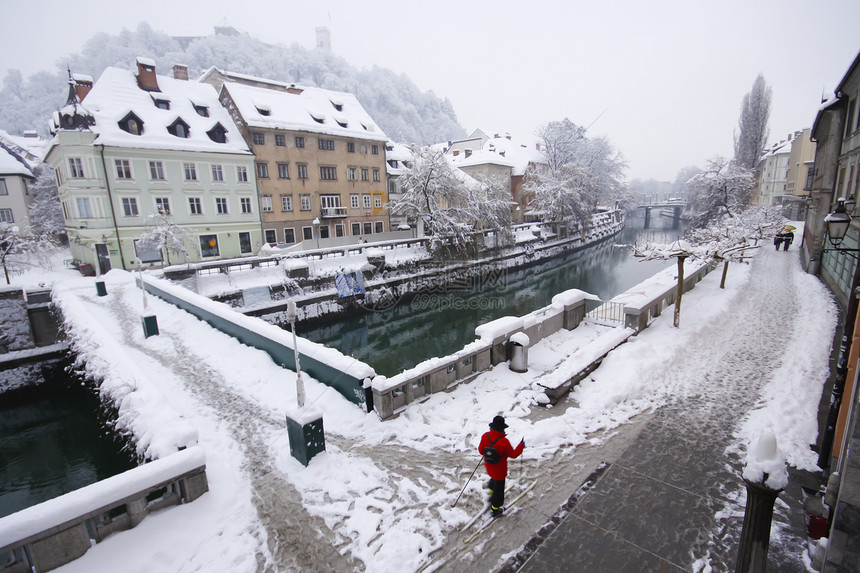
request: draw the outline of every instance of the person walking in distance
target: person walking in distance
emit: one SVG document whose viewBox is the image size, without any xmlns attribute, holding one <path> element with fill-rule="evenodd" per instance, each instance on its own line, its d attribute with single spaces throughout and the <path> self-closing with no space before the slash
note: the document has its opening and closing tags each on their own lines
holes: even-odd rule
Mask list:
<svg viewBox="0 0 860 573">
<path fill-rule="evenodd" d="M 491 512 L 493 517 L 501 515 L 504 510 L 505 481 L 507 474 L 507 458 L 518 458 L 524 450 L 525 445 L 523 439 L 515 449 L 506 437 L 504 430 L 508 427 L 503 416 L 495 416 L 493 420 L 489 425 L 490 431 L 483 434 L 478 447 L 479 453 L 483 456 L 486 470 L 490 478 L 489 487 Z"/>
</svg>

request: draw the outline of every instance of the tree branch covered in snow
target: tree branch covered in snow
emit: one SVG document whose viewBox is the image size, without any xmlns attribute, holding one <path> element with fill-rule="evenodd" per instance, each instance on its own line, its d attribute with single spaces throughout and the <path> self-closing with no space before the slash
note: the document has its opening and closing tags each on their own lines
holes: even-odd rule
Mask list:
<svg viewBox="0 0 860 573">
<path fill-rule="evenodd" d="M 562 222 L 570 227 L 586 226 L 592 212 L 601 200 L 611 204 L 622 195 L 624 188 L 622 178 L 626 164 L 606 137 L 587 138 L 585 128 L 576 125 L 568 119 L 548 123 L 539 133 L 547 162 L 547 169 L 530 171 L 523 189 L 534 196 L 533 206 L 544 214 L 544 219 Z"/>
<path fill-rule="evenodd" d="M 35 182 L 30 188 L 33 198 L 32 202 L 28 207 L 28 213 L 34 232 L 40 235 L 56 235 L 64 232 L 65 224 L 60 201 L 59 201 L 57 184 L 51 164 L 43 163 L 36 170 L 37 177 Z"/>
<path fill-rule="evenodd" d="M 186 244 L 193 243 L 193 238 L 187 230 L 176 224 L 164 215 L 158 214 L 148 215 L 145 221 L 146 230 L 139 237 L 138 244 L 142 249 L 149 250 L 166 251 L 167 264 L 170 264 L 170 255 L 180 255 L 187 260 L 189 252 Z"/>
<path fill-rule="evenodd" d="M 0 222 L 0 262 L 3 266 L 6 282 L 10 284 L 10 274 L 19 273 L 34 267 L 52 269 L 52 258 L 58 247 L 54 241 L 46 235 L 34 233 L 30 228 L 22 229 L 15 225 Z"/>
<path fill-rule="evenodd" d="M 687 182 L 688 194 L 688 204 L 693 213 L 689 220 L 692 228 L 704 228 L 724 215 L 732 216 L 746 208 L 751 203 L 755 183 L 755 179 L 752 172 L 738 163 L 722 157 L 715 157 L 709 161 L 705 170 L 695 175 Z"/>
</svg>

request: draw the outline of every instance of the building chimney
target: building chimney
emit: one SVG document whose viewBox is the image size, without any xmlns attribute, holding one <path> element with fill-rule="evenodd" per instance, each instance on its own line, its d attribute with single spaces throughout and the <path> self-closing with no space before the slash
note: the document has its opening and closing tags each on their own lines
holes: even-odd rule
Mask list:
<svg viewBox="0 0 860 573">
<path fill-rule="evenodd" d="M 291 94 L 298 95 L 302 93 L 303 89 L 296 87 L 296 85 L 295 84 L 291 84 L 286 90 L 287 92 Z"/>
<path fill-rule="evenodd" d="M 137 65 L 137 74 L 138 84 L 140 88 L 146 91 L 157 92 L 161 91 L 158 85 L 155 69 L 155 61 L 148 58 L 138 57 L 136 61 Z"/>
<path fill-rule="evenodd" d="M 74 83 L 74 87 L 78 100 L 82 102 L 93 86 L 93 80 L 91 76 L 83 74 L 73 74 L 72 76 Z"/>
<path fill-rule="evenodd" d="M 30 138 L 37 139 L 39 136 L 37 131 L 33 130 L 27 130 L 23 132 L 23 137 L 26 138 Z"/>
<path fill-rule="evenodd" d="M 188 73 L 188 66 L 180 64 L 173 64 L 173 71 L 174 79 L 188 81 L 189 78 Z"/>
<path fill-rule="evenodd" d="M 511 136 L 509 132 L 506 132 L 505 134 L 505 138 L 509 140 L 511 140 Z"/>
<path fill-rule="evenodd" d="M 535 149 L 539 151 L 541 150 L 541 144 L 538 142 L 536 142 L 535 145 Z"/>
</svg>

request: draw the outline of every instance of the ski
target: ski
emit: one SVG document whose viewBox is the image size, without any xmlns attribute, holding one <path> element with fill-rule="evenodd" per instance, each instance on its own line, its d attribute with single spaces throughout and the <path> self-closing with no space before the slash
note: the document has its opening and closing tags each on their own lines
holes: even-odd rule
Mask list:
<svg viewBox="0 0 860 573">
<path fill-rule="evenodd" d="M 489 511 L 491 506 L 489 502 L 487 502 L 483 509 L 477 514 L 467 523 L 461 527 L 461 531 L 465 531 L 469 529 L 485 514 Z M 510 481 L 510 484 L 506 487 L 505 494 L 507 495 L 516 484 Z"/>
<path fill-rule="evenodd" d="M 462 540 L 466 544 L 470 543 L 493 524 L 498 518 L 492 517 L 483 523 L 472 533 Z M 504 506 L 506 511 L 523 498 L 532 490 L 537 483 L 537 480 L 535 480 L 524 488 L 522 492 Z M 474 519 L 473 523 L 487 511 L 485 510 Z"/>
</svg>

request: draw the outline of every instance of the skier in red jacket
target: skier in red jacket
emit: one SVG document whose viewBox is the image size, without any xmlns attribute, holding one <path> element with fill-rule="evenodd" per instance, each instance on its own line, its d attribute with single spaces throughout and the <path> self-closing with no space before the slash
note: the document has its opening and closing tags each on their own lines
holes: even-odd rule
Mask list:
<svg viewBox="0 0 860 573">
<path fill-rule="evenodd" d="M 525 445 L 523 439 L 515 449 L 506 437 L 504 430 L 508 427 L 503 416 L 495 416 L 493 422 L 489 424 L 490 430 L 482 436 L 478 449 L 480 454 L 484 457 L 485 467 L 490 479 L 489 487 L 491 511 L 493 518 L 501 515 L 504 509 L 505 480 L 507 475 L 507 458 L 518 458 L 524 450 Z"/>
</svg>

